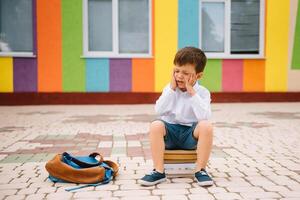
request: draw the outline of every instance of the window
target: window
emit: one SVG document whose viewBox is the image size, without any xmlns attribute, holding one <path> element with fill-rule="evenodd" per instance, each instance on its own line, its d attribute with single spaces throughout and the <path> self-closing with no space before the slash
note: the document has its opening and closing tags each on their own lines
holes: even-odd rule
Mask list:
<svg viewBox="0 0 300 200">
<path fill-rule="evenodd" d="M 0 55 L 5 56 L 33 56 L 33 40 L 32 7 L 32 0 L 0 0 Z"/>
<path fill-rule="evenodd" d="M 206 53 L 209 58 L 264 58 L 264 53 L 263 49 L 264 41 L 264 0 L 201 0 L 200 7 L 200 46 Z"/>
<path fill-rule="evenodd" d="M 150 0 L 84 0 L 84 56 L 89 57 L 151 57 L 151 11 Z"/>
</svg>

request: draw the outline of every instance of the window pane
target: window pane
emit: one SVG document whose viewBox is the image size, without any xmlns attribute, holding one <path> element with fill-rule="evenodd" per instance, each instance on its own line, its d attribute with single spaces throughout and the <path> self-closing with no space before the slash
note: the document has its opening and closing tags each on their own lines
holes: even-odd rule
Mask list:
<svg viewBox="0 0 300 200">
<path fill-rule="evenodd" d="M 234 54 L 256 53 L 257 55 L 259 52 L 259 24 L 260 4 L 260 0 L 232 0 L 231 3 L 231 53 Z"/>
<path fill-rule="evenodd" d="M 149 53 L 149 12 L 148 0 L 120 0 L 119 3 L 119 49 L 120 53 Z"/>
<path fill-rule="evenodd" d="M 89 0 L 88 3 L 88 18 L 89 46 L 89 50 L 92 51 L 112 51 L 112 0 Z"/>
<path fill-rule="evenodd" d="M 32 52 L 33 50 L 32 15 L 32 0 L 0 0 L 0 52 Z"/>
<path fill-rule="evenodd" d="M 206 52 L 224 52 L 224 32 L 225 6 L 223 2 L 217 3 L 202 3 L 202 31 L 201 35 L 202 49 Z"/>
</svg>

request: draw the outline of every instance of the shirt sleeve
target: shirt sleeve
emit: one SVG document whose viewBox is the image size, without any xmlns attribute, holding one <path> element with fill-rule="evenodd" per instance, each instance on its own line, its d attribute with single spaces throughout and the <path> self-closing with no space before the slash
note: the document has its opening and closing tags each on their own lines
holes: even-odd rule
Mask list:
<svg viewBox="0 0 300 200">
<path fill-rule="evenodd" d="M 173 106 L 175 102 L 176 97 L 176 93 L 175 91 L 171 89 L 170 84 L 168 84 L 164 89 L 161 96 L 159 98 L 156 102 L 155 109 L 156 113 L 160 115 L 164 115 L 172 111 Z"/>
<path fill-rule="evenodd" d="M 191 97 L 191 102 L 192 108 L 196 117 L 198 121 L 203 120 L 209 119 L 211 116 L 211 108 L 210 104 L 211 100 L 210 93 L 209 91 L 206 91 L 201 95 L 198 93 Z"/>
</svg>

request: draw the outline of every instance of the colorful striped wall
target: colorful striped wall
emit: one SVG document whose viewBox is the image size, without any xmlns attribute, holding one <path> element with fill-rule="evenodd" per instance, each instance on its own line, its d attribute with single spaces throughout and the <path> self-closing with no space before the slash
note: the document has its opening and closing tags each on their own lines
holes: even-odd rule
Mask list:
<svg viewBox="0 0 300 200">
<path fill-rule="evenodd" d="M 160 92 L 170 79 L 173 59 L 177 49 L 187 46 L 198 46 L 199 40 L 199 0 L 166 0 L 162 1 L 152 0 L 152 58 L 83 58 L 82 11 L 82 0 L 33 0 L 33 12 L 34 52 L 36 56 L 31 58 L 9 57 L 0 57 L 0 92 Z M 226 92 L 230 91 L 247 92 L 258 91 L 262 92 L 279 91 L 300 91 L 300 56 L 300 12 L 298 0 L 282 1 L 266 0 L 265 47 L 265 59 L 209 59 L 204 75 L 200 83 L 215 92 Z"/>
</svg>

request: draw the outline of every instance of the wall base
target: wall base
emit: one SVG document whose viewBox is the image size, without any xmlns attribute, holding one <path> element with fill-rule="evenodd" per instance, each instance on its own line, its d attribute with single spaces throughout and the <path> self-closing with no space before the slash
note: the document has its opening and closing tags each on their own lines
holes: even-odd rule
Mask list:
<svg viewBox="0 0 300 200">
<path fill-rule="evenodd" d="M 121 92 L 109 93 L 80 93 L 75 92 L 65 93 L 59 93 L 53 92 L 55 93 L 0 93 L 0 105 L 48 105 L 71 104 L 150 104 L 154 103 L 160 95 L 160 93 L 137 93 L 131 92 L 125 93 Z M 212 103 L 231 102 L 300 102 L 300 92 L 219 92 L 217 93 L 212 93 Z"/>
</svg>

